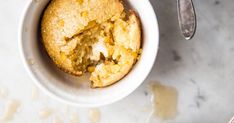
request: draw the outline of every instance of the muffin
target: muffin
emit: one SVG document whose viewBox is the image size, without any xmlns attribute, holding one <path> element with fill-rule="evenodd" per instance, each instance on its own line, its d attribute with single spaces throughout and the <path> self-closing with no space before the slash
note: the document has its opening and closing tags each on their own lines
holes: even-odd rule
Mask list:
<svg viewBox="0 0 234 123">
<path fill-rule="evenodd" d="M 134 11 L 125 12 L 123 4 L 118 0 L 51 0 L 43 15 L 41 23 L 41 34 L 44 46 L 48 54 L 55 64 L 62 70 L 73 75 L 80 76 L 87 72 L 91 73 L 91 87 L 95 88 L 98 87 L 106 87 L 118 81 L 126 75 L 131 69 L 139 57 L 141 41 L 141 29 L 139 21 Z"/>
</svg>

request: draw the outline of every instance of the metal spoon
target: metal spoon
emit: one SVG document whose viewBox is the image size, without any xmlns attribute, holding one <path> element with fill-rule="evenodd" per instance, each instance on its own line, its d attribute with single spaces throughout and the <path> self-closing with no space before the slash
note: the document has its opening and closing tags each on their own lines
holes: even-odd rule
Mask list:
<svg viewBox="0 0 234 123">
<path fill-rule="evenodd" d="M 196 30 L 196 16 L 192 0 L 177 0 L 178 11 L 178 15 L 179 25 L 182 33 L 186 40 L 190 40 L 194 35 Z"/>
</svg>

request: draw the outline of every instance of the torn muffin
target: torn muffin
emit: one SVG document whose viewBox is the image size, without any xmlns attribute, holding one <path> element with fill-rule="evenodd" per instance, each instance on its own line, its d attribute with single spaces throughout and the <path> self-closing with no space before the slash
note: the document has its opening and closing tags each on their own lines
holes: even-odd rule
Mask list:
<svg viewBox="0 0 234 123">
<path fill-rule="evenodd" d="M 80 76 L 87 72 L 91 72 L 91 87 L 105 87 L 115 83 L 124 77 L 131 69 L 137 60 L 139 54 L 141 42 L 141 29 L 139 20 L 134 12 L 130 11 L 128 15 L 125 12 L 122 3 L 118 0 L 52 0 L 44 12 L 41 23 L 41 34 L 46 51 L 56 65 L 65 72 L 75 75 Z"/>
</svg>

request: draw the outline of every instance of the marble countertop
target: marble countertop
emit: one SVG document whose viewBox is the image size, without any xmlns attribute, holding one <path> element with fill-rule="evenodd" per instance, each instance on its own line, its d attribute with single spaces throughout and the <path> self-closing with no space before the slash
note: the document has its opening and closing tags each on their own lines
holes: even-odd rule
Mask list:
<svg viewBox="0 0 234 123">
<path fill-rule="evenodd" d="M 100 123 L 146 123 L 152 110 L 151 95 L 148 87 L 148 83 L 157 81 L 164 85 L 171 86 L 177 89 L 178 95 L 177 116 L 169 120 L 160 121 L 166 123 L 227 123 L 234 114 L 234 41 L 233 33 L 234 29 L 234 13 L 233 0 L 194 0 L 195 9 L 197 14 L 198 26 L 195 37 L 190 41 L 185 41 L 181 36 L 179 30 L 176 11 L 176 1 L 172 0 L 151 0 L 158 17 L 160 29 L 160 47 L 157 59 L 153 68 L 150 74 L 143 84 L 129 96 L 120 101 L 110 105 L 98 108 L 100 111 Z M 0 51 L 0 91 L 0 115 L 2 115 L 5 107 L 10 100 L 16 100 L 20 101 L 20 107 L 9 122 L 18 123 L 50 123 L 57 117 L 61 118 L 61 123 L 70 123 L 71 119 L 74 114 L 78 117 L 81 123 L 90 123 L 89 113 L 90 109 L 84 108 L 79 108 L 68 106 L 50 98 L 45 95 L 40 90 L 36 91 L 35 86 L 23 66 L 19 54 L 17 34 L 19 19 L 23 9 L 29 0 L 8 0 L 6 1 L 0 1 L 0 34 L 1 38 Z M 53 109 L 51 114 L 47 119 L 40 118 L 40 110 L 46 107 Z M 32 94 L 37 94 L 37 100 L 32 99 Z"/>
</svg>

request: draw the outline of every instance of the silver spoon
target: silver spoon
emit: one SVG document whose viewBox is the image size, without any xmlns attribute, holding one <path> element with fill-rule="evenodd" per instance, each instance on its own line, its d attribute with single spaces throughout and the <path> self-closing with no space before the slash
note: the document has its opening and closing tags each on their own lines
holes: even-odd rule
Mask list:
<svg viewBox="0 0 234 123">
<path fill-rule="evenodd" d="M 186 40 L 190 40 L 194 35 L 196 30 L 196 16 L 192 0 L 177 0 L 178 11 L 178 15 L 179 25 L 182 33 Z"/>
</svg>

